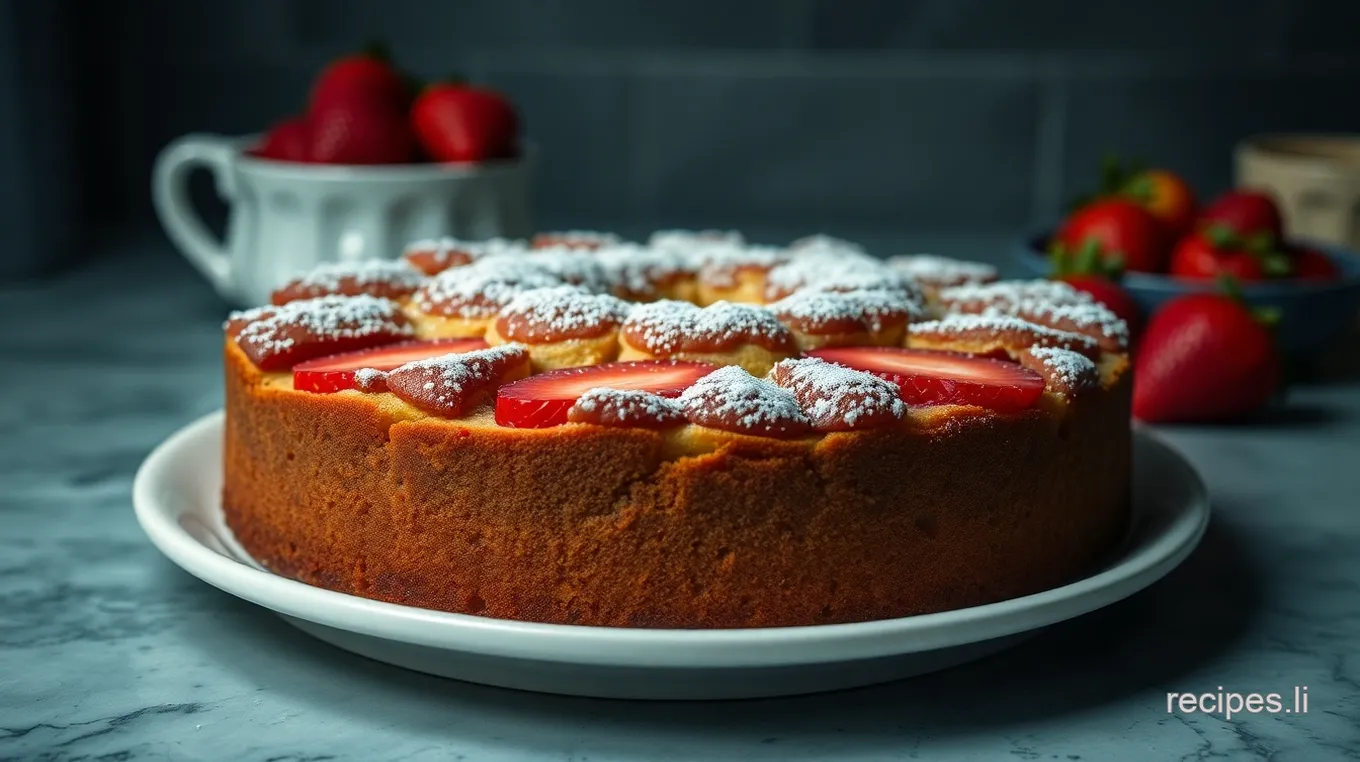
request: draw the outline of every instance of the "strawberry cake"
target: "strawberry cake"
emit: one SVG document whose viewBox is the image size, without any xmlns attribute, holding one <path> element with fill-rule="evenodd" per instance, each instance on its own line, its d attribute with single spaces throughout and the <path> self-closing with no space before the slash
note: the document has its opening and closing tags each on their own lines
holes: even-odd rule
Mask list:
<svg viewBox="0 0 1360 762">
<path fill-rule="evenodd" d="M 569 231 L 522 241 L 422 241 L 398 261 L 328 265 L 279 285 L 271 304 L 231 314 L 225 326 L 226 403 L 224 511 L 238 542 L 258 561 L 280 575 L 344 593 L 436 610 L 523 621 L 618 627 L 719 628 L 813 625 L 902 617 L 995 602 L 1064 584 L 1094 569 L 1122 538 L 1128 522 L 1130 458 L 1128 335 L 1121 320 L 1061 282 L 999 280 L 990 267 L 925 256 L 879 259 L 848 242 L 817 236 L 783 247 L 752 245 L 736 232 L 661 231 L 642 244 L 605 233 Z"/>
</svg>

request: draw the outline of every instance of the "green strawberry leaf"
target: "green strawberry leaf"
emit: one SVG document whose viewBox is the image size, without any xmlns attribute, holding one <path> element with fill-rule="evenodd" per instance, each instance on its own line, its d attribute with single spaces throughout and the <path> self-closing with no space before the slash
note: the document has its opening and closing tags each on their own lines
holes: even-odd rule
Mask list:
<svg viewBox="0 0 1360 762">
<path fill-rule="evenodd" d="M 1216 223 L 1208 226 L 1204 229 L 1204 236 L 1216 249 L 1227 250 L 1236 248 L 1242 243 L 1233 228 L 1227 225 Z"/>
<path fill-rule="evenodd" d="M 1070 274 L 1070 258 L 1066 247 L 1061 242 L 1053 241 L 1048 248 L 1049 259 L 1052 269 L 1052 277 L 1059 278 Z"/>
<path fill-rule="evenodd" d="M 1154 190 L 1152 180 L 1146 175 L 1136 175 L 1122 186 L 1121 191 L 1123 195 L 1135 201 L 1142 202 L 1147 202 L 1152 200 L 1153 190 Z"/>
<path fill-rule="evenodd" d="M 1074 268 L 1077 273 L 1091 273 L 1097 270 L 1101 257 L 1101 244 L 1096 238 L 1086 238 L 1075 257 Z"/>
</svg>

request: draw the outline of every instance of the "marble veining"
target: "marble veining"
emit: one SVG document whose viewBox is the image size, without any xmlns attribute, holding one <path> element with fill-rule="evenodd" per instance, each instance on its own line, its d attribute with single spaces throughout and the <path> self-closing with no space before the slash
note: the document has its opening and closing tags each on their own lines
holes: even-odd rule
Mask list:
<svg viewBox="0 0 1360 762">
<path fill-rule="evenodd" d="M 1296 388 L 1289 409 L 1256 424 L 1228 428 L 1182 427 L 1163 432 L 1201 471 L 1213 496 L 1215 516 L 1201 549 L 1166 580 L 1120 604 L 1057 627 L 1001 655 L 953 670 L 895 684 L 804 698 L 721 703 L 653 704 L 561 698 L 482 687 L 410 673 L 355 657 L 307 637 L 267 612 L 200 583 L 158 555 L 134 522 L 129 497 L 132 474 L 143 456 L 171 431 L 220 406 L 219 323 L 226 308 L 161 242 L 143 242 L 105 251 L 98 260 L 54 281 L 0 287 L 9 319 L 0 332 L 0 629 L 0 760 L 240 760 L 244 762 L 317 762 L 321 760 L 903 760 L 1360 760 L 1360 382 L 1352 380 Z M 1167 692 L 1290 691 L 1308 685 L 1308 714 L 1223 716 L 1167 712 Z M 1002 250 L 999 240 L 960 243 L 954 254 Z"/>
</svg>

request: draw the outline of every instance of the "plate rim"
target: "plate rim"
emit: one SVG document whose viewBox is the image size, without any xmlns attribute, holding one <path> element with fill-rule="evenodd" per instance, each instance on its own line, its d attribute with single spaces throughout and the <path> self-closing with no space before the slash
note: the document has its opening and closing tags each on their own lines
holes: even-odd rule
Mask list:
<svg viewBox="0 0 1360 762">
<path fill-rule="evenodd" d="M 201 446 L 216 448 L 219 473 L 224 411 L 219 409 L 180 428 L 151 451 L 135 474 L 132 495 L 137 521 L 159 551 L 181 568 L 210 585 L 272 611 L 330 627 L 407 644 L 487 656 L 599 666 L 702 668 L 733 667 L 774 667 L 871 659 L 939 649 L 1012 635 L 1064 621 L 1115 603 L 1158 581 L 1188 557 L 1203 536 L 1211 513 L 1205 484 L 1182 454 L 1143 427 L 1133 427 L 1134 452 L 1144 447 L 1172 460 L 1190 495 L 1163 531 L 1124 551 L 1111 565 L 1079 580 L 1038 593 L 975 607 L 894 619 L 823 625 L 734 629 L 667 629 L 617 628 L 515 621 L 423 609 L 364 598 L 308 585 L 239 562 L 203 545 L 178 523 L 184 507 L 168 506 L 159 496 L 174 471 Z"/>
</svg>

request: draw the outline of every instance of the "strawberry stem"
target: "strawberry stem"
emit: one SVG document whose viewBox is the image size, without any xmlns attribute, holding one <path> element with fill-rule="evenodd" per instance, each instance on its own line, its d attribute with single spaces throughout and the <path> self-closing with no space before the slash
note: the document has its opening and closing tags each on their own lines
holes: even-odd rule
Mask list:
<svg viewBox="0 0 1360 762">
<path fill-rule="evenodd" d="M 1059 242 L 1053 242 L 1049 248 L 1049 260 L 1052 267 L 1052 275 L 1056 278 L 1060 278 L 1070 273 L 1070 258 L 1065 246 Z"/>
</svg>

